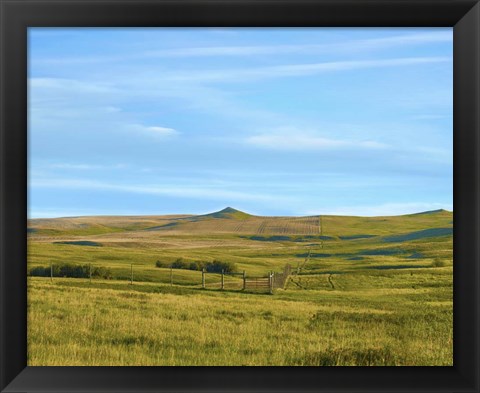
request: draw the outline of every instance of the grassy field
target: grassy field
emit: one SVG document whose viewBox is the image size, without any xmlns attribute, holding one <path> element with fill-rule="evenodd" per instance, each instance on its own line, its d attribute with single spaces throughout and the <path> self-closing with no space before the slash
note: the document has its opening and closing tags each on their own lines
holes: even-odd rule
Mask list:
<svg viewBox="0 0 480 393">
<path fill-rule="evenodd" d="M 413 215 L 390 217 L 256 217 L 229 208 L 220 212 L 201 216 L 95 217 L 30 220 L 28 268 L 65 263 L 105 266 L 112 270 L 112 280 L 35 277 L 28 277 L 28 365 L 387 365 L 453 365 L 453 283 L 452 236 L 453 214 L 444 210 Z M 221 260 L 234 263 L 239 271 L 246 271 L 247 277 L 267 275 L 270 271 L 281 272 L 287 263 L 293 267 L 284 289 L 276 289 L 274 295 L 240 290 L 243 281 L 237 277 L 227 277 L 224 291 L 220 291 L 220 275 L 206 274 L 206 289 L 201 288 L 201 272 L 174 268 L 171 286 L 171 269 L 154 267 L 157 260 L 169 264 L 178 258 L 191 262 Z M 134 283 L 130 286 L 131 265 L 134 272 Z"/>
</svg>

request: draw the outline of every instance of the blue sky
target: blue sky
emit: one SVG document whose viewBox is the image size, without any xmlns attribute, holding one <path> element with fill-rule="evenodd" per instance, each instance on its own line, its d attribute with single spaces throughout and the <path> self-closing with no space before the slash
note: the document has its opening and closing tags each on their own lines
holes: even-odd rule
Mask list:
<svg viewBox="0 0 480 393">
<path fill-rule="evenodd" d="M 134 28 L 123 29 L 63 28 L 29 28 L 29 218 L 89 215 L 137 215 L 210 212 L 229 206 L 258 215 L 311 215 L 315 214 L 392 215 L 444 208 L 452 211 L 453 187 L 452 126 L 452 28 Z"/>
</svg>

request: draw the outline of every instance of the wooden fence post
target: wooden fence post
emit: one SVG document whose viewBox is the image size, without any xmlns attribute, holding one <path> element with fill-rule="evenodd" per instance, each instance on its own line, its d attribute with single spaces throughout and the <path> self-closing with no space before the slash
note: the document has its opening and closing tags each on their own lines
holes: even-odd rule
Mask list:
<svg viewBox="0 0 480 393">
<path fill-rule="evenodd" d="M 53 263 L 50 264 L 51 276 L 51 282 L 53 282 Z"/>
<path fill-rule="evenodd" d="M 205 289 L 205 268 L 202 268 L 202 288 Z"/>
<path fill-rule="evenodd" d="M 89 263 L 89 281 L 91 285 L 92 276 L 91 269 L 91 263 Z"/>
<path fill-rule="evenodd" d="M 274 274 L 272 271 L 269 276 L 269 280 L 270 294 L 273 294 L 273 280 Z"/>
<path fill-rule="evenodd" d="M 133 285 L 133 264 L 131 264 L 131 281 L 130 279 L 131 283 L 129 284 Z"/>
<path fill-rule="evenodd" d="M 245 290 L 246 288 L 246 273 L 244 269 L 243 274 L 243 286 L 242 290 Z"/>
<path fill-rule="evenodd" d="M 224 269 L 222 269 L 221 276 L 221 289 L 224 290 Z"/>
</svg>

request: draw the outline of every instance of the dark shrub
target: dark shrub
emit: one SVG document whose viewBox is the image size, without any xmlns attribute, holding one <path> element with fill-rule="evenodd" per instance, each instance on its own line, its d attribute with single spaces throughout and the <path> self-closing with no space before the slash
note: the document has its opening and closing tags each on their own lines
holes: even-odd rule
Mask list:
<svg viewBox="0 0 480 393">
<path fill-rule="evenodd" d="M 171 265 L 172 268 L 177 269 L 186 269 L 190 266 L 182 259 L 184 258 L 178 258 L 178 259 L 174 261 Z"/>
<path fill-rule="evenodd" d="M 206 266 L 208 262 L 200 261 L 198 261 L 196 262 L 197 266 L 197 270 L 202 270 L 202 269 L 206 268 Z"/>
<path fill-rule="evenodd" d="M 83 278 L 88 278 L 89 276 L 89 265 L 81 266 L 82 265 L 62 264 L 64 265 L 60 265 L 59 272 L 58 276 L 62 277 Z"/>
<path fill-rule="evenodd" d="M 43 277 L 50 276 L 50 267 L 45 267 L 40 266 L 30 269 L 29 275 L 30 273 L 30 276 L 36 276 Z"/>
<path fill-rule="evenodd" d="M 52 266 L 53 274 L 54 277 L 58 277 L 60 275 L 60 271 L 61 265 L 57 264 L 53 264 Z M 45 267 L 46 271 L 48 270 L 49 271 L 49 267 Z M 47 273 L 50 274 L 49 272 Z"/>
<path fill-rule="evenodd" d="M 236 271 L 236 267 L 234 263 L 230 262 L 214 260 L 213 262 L 207 262 L 206 266 L 205 267 L 207 271 L 207 272 L 220 273 L 222 272 L 222 270 L 226 273 L 231 273 Z"/>
<path fill-rule="evenodd" d="M 105 267 L 91 267 L 88 265 L 58 264 L 53 264 L 52 268 L 54 277 L 84 278 L 89 278 L 91 269 L 92 277 L 98 277 L 108 279 L 112 278 L 112 273 L 110 269 Z M 51 274 L 51 269 L 50 265 L 45 267 L 35 267 L 30 270 L 30 276 L 38 276 L 49 277 Z"/>
<path fill-rule="evenodd" d="M 165 263 L 159 260 L 157 260 L 155 264 L 156 267 L 159 268 L 168 267 L 168 264 Z"/>
<path fill-rule="evenodd" d="M 112 277 L 112 273 L 110 269 L 105 267 L 94 267 L 96 268 L 92 268 L 92 277 L 98 277 L 106 279 L 111 279 Z"/>
</svg>

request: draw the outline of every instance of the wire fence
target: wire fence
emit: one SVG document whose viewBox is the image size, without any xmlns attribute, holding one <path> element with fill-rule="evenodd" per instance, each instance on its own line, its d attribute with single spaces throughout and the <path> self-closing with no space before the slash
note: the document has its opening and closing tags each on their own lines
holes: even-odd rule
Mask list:
<svg viewBox="0 0 480 393">
<path fill-rule="evenodd" d="M 52 264 L 32 266 L 29 271 L 30 276 L 44 277 L 49 278 L 52 282 L 57 278 L 68 278 L 87 279 L 90 283 L 96 280 L 114 280 L 125 281 L 132 285 L 136 282 L 145 282 L 198 287 L 206 289 L 256 291 L 273 293 L 273 289 L 284 288 L 287 279 L 291 272 L 291 265 L 286 265 L 282 273 L 271 272 L 265 276 L 249 276 L 246 271 L 238 272 L 209 272 L 205 269 L 200 270 L 179 269 L 159 267 L 137 264 L 113 263 L 109 264 L 101 263 L 73 264 L 50 263 Z"/>
</svg>

